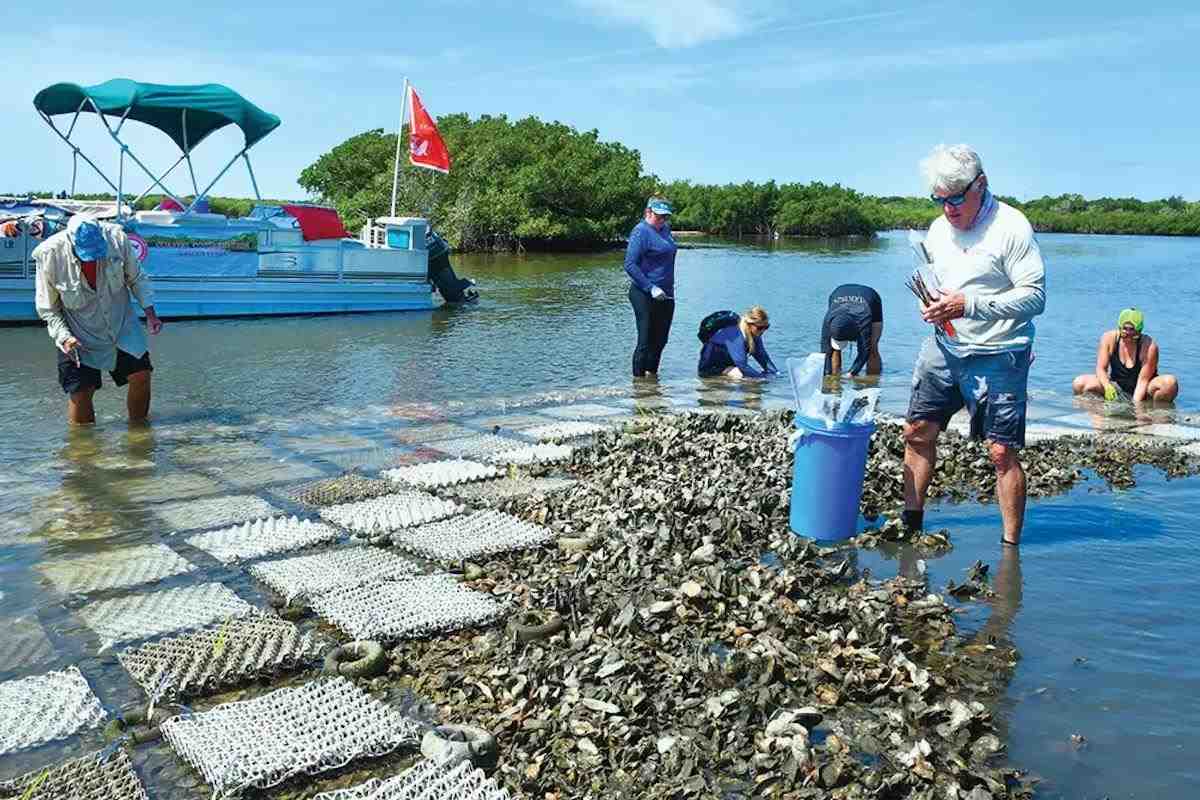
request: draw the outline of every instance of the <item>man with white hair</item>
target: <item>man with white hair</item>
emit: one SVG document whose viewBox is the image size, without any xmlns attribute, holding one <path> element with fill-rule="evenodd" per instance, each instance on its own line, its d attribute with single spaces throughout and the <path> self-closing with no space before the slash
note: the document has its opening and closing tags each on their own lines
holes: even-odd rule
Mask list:
<svg viewBox="0 0 1200 800">
<path fill-rule="evenodd" d="M 937 438 L 954 414 L 965 406 L 970 416 L 971 437 L 986 440 L 997 477 L 996 493 L 1003 520 L 1002 544 L 1019 545 L 1026 503 L 1026 479 L 1017 452 L 1024 446 L 1028 374 L 1035 331 L 1033 320 L 1045 307 L 1044 264 L 1031 226 L 1021 212 L 992 197 L 979 155 L 966 145 L 938 146 L 921 164 L 933 200 L 943 212 L 930 226 L 925 244 L 938 285 L 934 303 L 920 306 L 923 319 L 935 325 L 934 333 L 924 344 L 915 366 L 905 430 L 904 523 L 913 531 L 923 527 L 923 506 L 935 467 Z"/>
<path fill-rule="evenodd" d="M 127 407 L 130 421 L 142 421 L 148 416 L 151 396 L 151 370 L 146 335 L 131 301 L 131 292 L 144 309 L 149 332 L 156 335 L 163 326 L 153 307 L 153 290 L 148 275 L 143 271 L 123 229 L 119 225 L 103 224 L 86 215 L 74 215 L 65 229 L 46 240 L 32 251 L 37 266 L 35 297 L 36 310 L 47 325 L 48 333 L 58 349 L 58 379 L 68 398 L 68 423 L 78 425 L 94 423 L 93 393 L 102 386 L 101 370 L 107 370 L 117 387 L 128 384 Z"/>
</svg>

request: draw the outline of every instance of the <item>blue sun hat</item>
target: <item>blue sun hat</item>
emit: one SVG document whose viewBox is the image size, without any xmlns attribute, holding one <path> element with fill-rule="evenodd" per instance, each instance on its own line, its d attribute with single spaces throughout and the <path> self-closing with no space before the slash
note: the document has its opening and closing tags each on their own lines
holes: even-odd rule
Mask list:
<svg viewBox="0 0 1200 800">
<path fill-rule="evenodd" d="M 76 256 L 82 261 L 93 261 L 107 257 L 108 247 L 99 223 L 93 218 L 87 215 L 78 214 L 71 217 L 68 223 L 67 232 Z"/>
<path fill-rule="evenodd" d="M 646 208 L 657 214 L 663 216 L 670 216 L 673 212 L 673 208 L 671 204 L 665 200 L 657 198 L 653 198 L 648 201 Z"/>
</svg>

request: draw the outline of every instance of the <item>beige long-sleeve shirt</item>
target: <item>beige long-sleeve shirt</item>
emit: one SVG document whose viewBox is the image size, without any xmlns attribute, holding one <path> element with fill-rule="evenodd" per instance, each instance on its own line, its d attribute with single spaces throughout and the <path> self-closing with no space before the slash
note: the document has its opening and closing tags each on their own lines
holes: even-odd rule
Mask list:
<svg viewBox="0 0 1200 800">
<path fill-rule="evenodd" d="M 115 369 L 118 348 L 135 357 L 140 357 L 148 351 L 146 332 L 131 301 L 131 292 L 144 309 L 153 305 L 154 295 L 149 276 L 143 271 L 122 228 L 116 225 L 100 223 L 108 248 L 108 257 L 98 260 L 95 290 L 88 284 L 66 231 L 55 234 L 34 249 L 33 256 L 36 263 L 35 302 L 37 313 L 47 323 L 48 334 L 59 348 L 72 335 L 81 343 L 81 363 L 102 370 Z"/>
</svg>

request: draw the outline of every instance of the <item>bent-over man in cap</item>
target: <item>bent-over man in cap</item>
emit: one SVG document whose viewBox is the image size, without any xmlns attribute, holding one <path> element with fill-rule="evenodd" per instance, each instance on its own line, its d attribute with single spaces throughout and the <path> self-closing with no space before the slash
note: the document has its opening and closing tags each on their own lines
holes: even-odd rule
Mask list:
<svg viewBox="0 0 1200 800">
<path fill-rule="evenodd" d="M 844 355 L 852 345 L 855 349 L 855 358 L 848 371 L 856 377 L 865 366 L 867 376 L 879 375 L 881 371 L 881 360 L 878 349 L 883 327 L 882 300 L 873 288 L 858 284 L 843 284 L 834 289 L 828 300 L 828 309 L 821 328 L 821 351 L 826 354 L 825 375 L 837 375 L 842 373 L 844 366 Z"/>
<path fill-rule="evenodd" d="M 86 215 L 75 215 L 68 221 L 67 229 L 52 236 L 32 251 L 36 264 L 36 308 L 58 350 L 58 374 L 61 387 L 68 396 L 67 420 L 72 425 L 94 424 L 93 393 L 102 386 L 101 370 L 108 371 L 116 386 L 128 385 L 127 406 L 130 421 L 142 421 L 148 416 L 151 396 L 151 369 L 146 334 L 130 297 L 135 297 L 144 310 L 150 334 L 157 334 L 163 326 L 153 307 L 153 289 L 121 226 L 101 223 Z"/>
</svg>

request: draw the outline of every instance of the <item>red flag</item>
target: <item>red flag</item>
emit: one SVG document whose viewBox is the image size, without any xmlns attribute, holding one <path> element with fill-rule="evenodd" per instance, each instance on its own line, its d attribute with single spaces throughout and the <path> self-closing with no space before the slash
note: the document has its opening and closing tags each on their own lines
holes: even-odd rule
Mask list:
<svg viewBox="0 0 1200 800">
<path fill-rule="evenodd" d="M 410 85 L 410 164 L 431 169 L 448 174 L 450 167 L 450 160 L 448 151 L 435 124 L 423 105 L 415 90 Z"/>
</svg>

